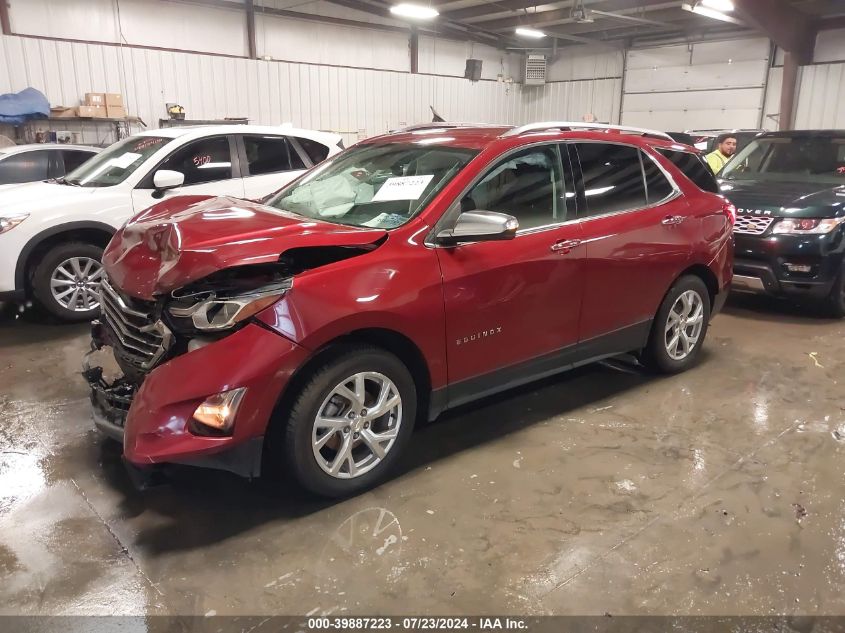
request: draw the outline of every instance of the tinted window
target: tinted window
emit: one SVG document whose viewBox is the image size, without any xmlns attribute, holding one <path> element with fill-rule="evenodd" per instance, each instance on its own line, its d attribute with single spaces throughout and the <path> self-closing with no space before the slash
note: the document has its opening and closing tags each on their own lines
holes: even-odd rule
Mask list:
<svg viewBox="0 0 845 633">
<path fill-rule="evenodd" d="M 646 191 L 649 205 L 654 205 L 665 199 L 675 191 L 673 187 L 660 168 L 649 156 L 642 154 L 642 162 L 646 183 Z"/>
<path fill-rule="evenodd" d="M 157 168 L 157 170 L 171 170 L 183 173 L 185 177 L 183 185 L 191 185 L 228 179 L 232 178 L 232 169 L 229 142 L 227 137 L 214 137 L 192 142 L 178 149 Z"/>
<path fill-rule="evenodd" d="M 581 165 L 587 208 L 586 213 L 578 215 L 598 215 L 646 207 L 646 197 L 639 151 L 636 147 L 599 143 L 576 143 Z"/>
<path fill-rule="evenodd" d="M 715 193 L 719 193 L 719 188 L 716 179 L 711 171 L 700 155 L 687 152 L 662 149 L 657 149 L 660 153 L 674 164 L 686 177 L 703 190 Z"/>
<path fill-rule="evenodd" d="M 300 137 L 296 137 L 296 139 L 314 164 L 321 162 L 327 158 L 329 151 L 329 147 L 318 142 L 310 139 Z"/>
<path fill-rule="evenodd" d="M 75 150 L 60 150 L 64 160 L 65 173 L 72 171 L 91 158 L 95 155 L 95 153 Z"/>
<path fill-rule="evenodd" d="M 565 195 L 558 166 L 557 149 L 554 145 L 524 150 L 512 155 L 492 168 L 468 193 L 461 201 L 461 211 L 480 210 L 495 211 L 515 216 L 519 222 L 520 229 L 535 227 L 566 221 Z"/>
<path fill-rule="evenodd" d="M 244 136 L 243 138 L 249 172 L 250 175 L 257 175 L 287 171 L 298 169 L 305 169 L 305 165 L 291 143 L 284 137 L 260 136 Z"/>
<path fill-rule="evenodd" d="M 49 150 L 36 150 L 12 155 L 0 161 L 0 184 L 9 184 L 44 180 L 48 178 Z"/>
</svg>

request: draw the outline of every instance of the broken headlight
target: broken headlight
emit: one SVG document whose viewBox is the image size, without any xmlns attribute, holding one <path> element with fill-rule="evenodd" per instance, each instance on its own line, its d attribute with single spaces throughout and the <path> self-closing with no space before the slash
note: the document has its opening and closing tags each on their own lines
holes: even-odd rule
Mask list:
<svg viewBox="0 0 845 633">
<path fill-rule="evenodd" d="M 270 283 L 248 291 L 241 291 L 230 288 L 218 290 L 208 289 L 193 293 L 176 291 L 172 294 L 173 300 L 168 307 L 169 314 L 177 320 L 188 319 L 197 330 L 206 331 L 217 331 L 229 329 L 278 301 L 292 286 L 292 278 L 289 278 Z"/>
</svg>

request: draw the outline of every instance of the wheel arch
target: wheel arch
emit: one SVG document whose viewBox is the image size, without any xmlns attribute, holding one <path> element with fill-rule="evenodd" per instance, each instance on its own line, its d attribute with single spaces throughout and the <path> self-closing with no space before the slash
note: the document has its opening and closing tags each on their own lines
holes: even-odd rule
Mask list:
<svg viewBox="0 0 845 633">
<path fill-rule="evenodd" d="M 66 241 L 83 241 L 105 248 L 117 229 L 105 223 L 92 221 L 78 221 L 64 224 L 47 229 L 33 236 L 24 246 L 19 254 L 15 270 L 15 288 L 21 290 L 29 290 L 29 279 L 36 257 L 51 248 L 58 243 Z"/>
<path fill-rule="evenodd" d="M 368 344 L 382 349 L 395 355 L 409 370 L 417 388 L 417 405 L 416 422 L 421 423 L 427 421 L 432 392 L 430 371 L 421 350 L 409 337 L 395 330 L 379 327 L 356 329 L 330 340 L 321 346 L 297 369 L 293 373 L 280 394 L 272 413 L 265 434 L 264 453 L 267 454 L 268 444 L 276 444 L 283 441 L 284 427 L 281 416 L 293 406 L 294 400 L 302 387 L 317 368 L 344 353 L 357 344 Z M 272 471 L 278 466 L 263 462 L 262 467 L 263 472 L 269 466 Z"/>
<path fill-rule="evenodd" d="M 699 277 L 704 283 L 708 290 L 711 312 L 714 308 L 715 303 L 715 299 L 719 291 L 719 284 L 718 279 L 714 272 L 707 266 L 703 264 L 693 264 L 685 269 L 673 280 L 672 285 L 677 282 L 680 278 L 690 275 Z"/>
</svg>

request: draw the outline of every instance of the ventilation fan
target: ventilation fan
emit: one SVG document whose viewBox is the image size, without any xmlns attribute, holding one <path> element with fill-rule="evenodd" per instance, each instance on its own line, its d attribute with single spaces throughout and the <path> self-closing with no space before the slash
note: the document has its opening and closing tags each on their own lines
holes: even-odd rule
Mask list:
<svg viewBox="0 0 845 633">
<path fill-rule="evenodd" d="M 538 54 L 526 54 L 525 73 L 524 85 L 544 85 L 546 82 L 546 56 Z"/>
</svg>

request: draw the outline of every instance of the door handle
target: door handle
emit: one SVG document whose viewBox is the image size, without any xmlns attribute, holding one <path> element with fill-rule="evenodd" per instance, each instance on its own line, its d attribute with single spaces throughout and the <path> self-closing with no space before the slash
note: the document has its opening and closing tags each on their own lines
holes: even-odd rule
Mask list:
<svg viewBox="0 0 845 633">
<path fill-rule="evenodd" d="M 577 239 L 573 239 L 569 240 L 563 240 L 553 243 L 549 249 L 553 252 L 557 252 L 565 254 L 570 252 L 574 248 L 575 248 L 581 244 L 581 240 Z"/>
<path fill-rule="evenodd" d="M 668 215 L 660 222 L 664 225 L 676 225 L 680 224 L 685 220 L 685 216 L 675 215 Z"/>
</svg>

